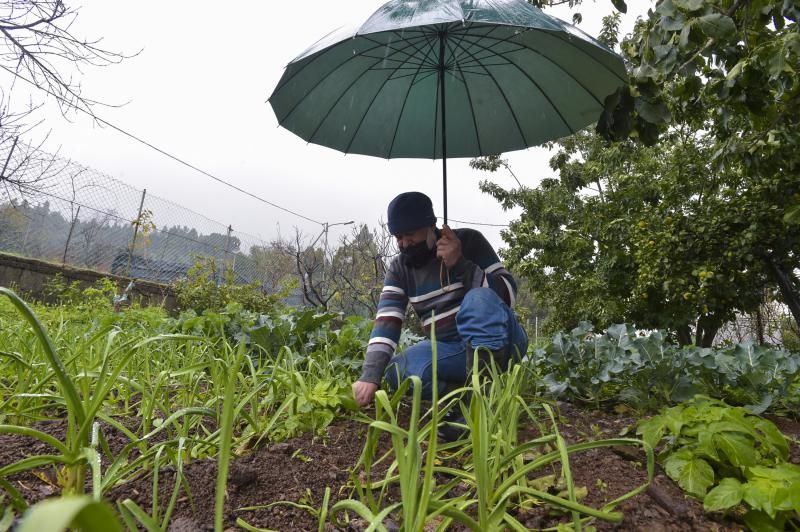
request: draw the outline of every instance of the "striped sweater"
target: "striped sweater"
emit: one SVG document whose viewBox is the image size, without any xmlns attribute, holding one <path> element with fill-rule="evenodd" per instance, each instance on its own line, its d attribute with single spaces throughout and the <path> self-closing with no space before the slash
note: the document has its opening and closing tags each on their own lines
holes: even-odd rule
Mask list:
<svg viewBox="0 0 800 532">
<path fill-rule="evenodd" d="M 378 310 L 362 369 L 360 380 L 380 384 L 385 369 L 398 344 L 408 305 L 410 302 L 421 322 L 428 337 L 435 317 L 436 338 L 440 340 L 455 340 L 459 338 L 455 318 L 466 292 L 475 287 L 490 287 L 512 308 L 516 292 L 516 284 L 509 271 L 505 269 L 492 247 L 480 232 L 470 229 L 455 229 L 455 233 L 461 241 L 462 257 L 452 269 L 443 273 L 440 260 L 434 257 L 423 266 L 418 268 L 405 265 L 402 256 L 397 256 L 392 262 L 386 275 L 378 306 Z"/>
</svg>

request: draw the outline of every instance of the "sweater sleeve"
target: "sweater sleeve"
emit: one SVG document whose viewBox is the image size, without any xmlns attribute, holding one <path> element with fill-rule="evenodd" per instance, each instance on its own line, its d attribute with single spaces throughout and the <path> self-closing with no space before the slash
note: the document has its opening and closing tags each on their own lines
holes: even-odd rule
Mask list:
<svg viewBox="0 0 800 532">
<path fill-rule="evenodd" d="M 515 303 L 517 285 L 512 275 L 504 266 L 496 253 L 484 236 L 480 232 L 470 229 L 460 229 L 455 232 L 462 243 L 462 257 L 456 265 L 451 270 L 457 279 L 461 281 L 467 289 L 479 287 L 488 287 L 495 291 L 509 307 L 513 307 Z"/>
<path fill-rule="evenodd" d="M 399 261 L 395 260 L 390 266 L 385 278 L 383 287 L 378 304 L 378 309 L 362 368 L 360 380 L 380 384 L 386 367 L 398 344 L 408 304 L 407 287 L 399 265 Z"/>
</svg>

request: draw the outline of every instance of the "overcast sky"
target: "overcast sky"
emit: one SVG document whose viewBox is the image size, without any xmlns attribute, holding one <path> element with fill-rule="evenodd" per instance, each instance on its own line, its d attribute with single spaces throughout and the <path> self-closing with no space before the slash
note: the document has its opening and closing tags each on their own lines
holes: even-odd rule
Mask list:
<svg viewBox="0 0 800 532">
<path fill-rule="evenodd" d="M 183 0 L 122 2 L 105 0 L 82 0 L 75 34 L 102 38 L 105 48 L 139 55 L 119 65 L 86 71 L 81 79 L 85 95 L 111 103 L 130 102 L 120 108 L 97 108 L 97 115 L 208 172 L 267 199 L 319 221 L 333 223 L 351 220 L 374 225 L 385 216 L 386 203 L 397 193 L 407 190 L 420 190 L 432 197 L 437 214 L 441 216 L 441 161 L 381 159 L 342 153 L 307 143 L 278 125 L 267 100 L 288 62 L 333 28 L 361 23 L 384 2 L 377 0 L 242 1 L 230 4 Z M 280 211 L 230 189 L 109 128 L 96 126 L 85 115 L 70 116 L 68 122 L 53 105 L 45 107 L 46 123 L 33 132 L 36 139 L 51 131 L 46 148 L 111 176 L 182 205 L 239 230 L 269 240 L 281 231 L 285 236 L 296 226 L 313 237 L 320 233 L 320 226 Z M 477 189 L 479 181 L 489 176 L 469 168 L 467 158 L 449 161 L 449 216 L 454 219 L 504 225 L 515 217 Z M 549 156 L 543 149 L 531 149 L 506 155 L 522 183 L 532 186 L 552 173 L 547 165 Z M 602 16 L 612 11 L 610 0 L 584 0 L 582 30 L 596 37 Z M 636 16 L 645 13 L 647 2 L 630 2 L 622 31 L 629 31 Z M 498 228 L 482 227 L 484 233 L 496 247 L 502 246 Z M 505 187 L 514 185 L 510 176 L 499 172 L 491 178 Z M 567 9 L 553 9 L 546 11 L 569 21 L 572 12 Z M 342 228 L 331 229 L 332 242 Z M 0 80 L 6 88 L 10 83 L 7 75 Z"/>
</svg>

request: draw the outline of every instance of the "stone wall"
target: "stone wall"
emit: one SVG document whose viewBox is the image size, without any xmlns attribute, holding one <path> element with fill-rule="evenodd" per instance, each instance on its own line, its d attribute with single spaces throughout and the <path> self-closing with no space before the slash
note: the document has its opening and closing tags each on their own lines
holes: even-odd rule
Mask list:
<svg viewBox="0 0 800 532">
<path fill-rule="evenodd" d="M 0 286 L 13 288 L 18 291 L 40 299 L 46 299 L 44 289 L 48 281 L 60 273 L 65 282 L 79 281 L 83 287 L 89 287 L 103 277 L 109 278 L 120 287 L 120 293 L 129 284 L 130 279 L 120 276 L 66 266 L 38 260 L 0 253 Z M 169 312 L 176 309 L 176 300 L 168 285 L 164 285 L 147 281 L 136 280 L 132 296 L 134 301 L 139 301 L 142 305 L 157 306 L 163 305 Z"/>
</svg>

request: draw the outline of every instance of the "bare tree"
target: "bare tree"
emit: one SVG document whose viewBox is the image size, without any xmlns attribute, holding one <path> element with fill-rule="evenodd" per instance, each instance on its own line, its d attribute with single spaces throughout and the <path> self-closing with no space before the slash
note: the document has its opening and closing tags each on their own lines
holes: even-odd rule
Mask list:
<svg viewBox="0 0 800 532">
<path fill-rule="evenodd" d="M 316 247 L 319 237 L 313 240 L 304 236 L 302 232 L 296 229 L 293 238 L 289 240 L 279 237 L 270 247 L 281 252 L 284 256 L 291 258 L 305 303 L 328 310 L 371 317 L 376 311 L 389 259 L 397 252 L 394 241 L 385 224 L 381 223 L 377 229 L 371 230 L 364 224 L 354 228 L 350 234 L 342 236 L 335 248 Z"/>
<path fill-rule="evenodd" d="M 12 204 L 17 200 L 24 198 L 31 200 L 38 199 L 38 196 L 47 194 L 47 190 L 53 179 L 68 170 L 69 161 L 59 158 L 57 152 L 53 154 L 45 152 L 41 149 L 46 137 L 36 144 L 29 144 L 21 140 L 15 131 L 0 127 L 0 196 Z M 0 113 L 0 122 L 4 118 Z"/>
<path fill-rule="evenodd" d="M 47 172 L 48 164 L 41 164 L 45 161 L 36 161 L 40 164 L 34 164 L 38 147 L 32 147 L 20 141 L 20 137 L 25 135 L 40 123 L 30 124 L 28 120 L 31 114 L 39 107 L 29 101 L 28 105 L 20 109 L 14 109 L 11 104 L 11 93 L 0 86 L 0 182 L 10 203 L 13 197 L 9 187 L 18 188 L 42 179 L 41 171 Z"/>
<path fill-rule="evenodd" d="M 94 116 L 93 108 L 101 102 L 84 95 L 79 78 L 72 77 L 74 73 L 83 74 L 83 68 L 109 66 L 132 56 L 106 49 L 100 46 L 101 39 L 86 39 L 75 34 L 72 29 L 79 10 L 70 8 L 61 0 L 1 0 L 0 5 L 0 68 L 13 76 L 11 86 L 0 90 L 0 181 L 10 202 L 12 195 L 9 187 L 15 187 L 19 194 L 62 171 L 57 155 L 44 154 L 40 149 L 47 137 L 38 143 L 28 144 L 22 141 L 38 123 L 28 123 L 31 113 L 40 106 L 30 100 L 21 107 L 12 105 L 12 95 L 18 82 L 27 82 L 40 89 L 58 104 L 62 113 L 72 110 L 79 110 Z"/>
<path fill-rule="evenodd" d="M 271 245 L 274 249 L 280 250 L 283 254 L 292 258 L 294 262 L 295 274 L 297 275 L 305 304 L 327 309 L 330 301 L 336 295 L 336 291 L 330 289 L 330 284 L 324 281 L 323 274 L 326 259 L 324 249 L 313 247 L 318 239 L 310 244 L 306 243 L 307 239 L 300 229 L 296 228 L 292 241 L 279 236 Z"/>
<path fill-rule="evenodd" d="M 84 96 L 80 82 L 74 79 L 71 72 L 76 68 L 79 74 L 85 66 L 106 66 L 120 62 L 130 56 L 100 47 L 101 39 L 89 39 L 75 35 L 71 29 L 78 15 L 78 9 L 70 8 L 61 0 L 0 0 L 0 34 L 3 38 L 0 48 L 0 67 L 34 84 L 55 99 L 63 112 L 73 109 L 79 109 L 91 113 L 93 106 L 102 102 Z"/>
<path fill-rule="evenodd" d="M 389 260 L 397 252 L 395 240 L 384 223 L 380 223 L 378 228 L 371 230 L 364 224 L 353 228 L 350 234 L 341 238 L 337 249 L 332 251 L 329 257 L 330 280 L 339 296 L 336 309 L 348 314 L 356 314 L 371 318 L 377 312 L 378 304 Z"/>
</svg>

